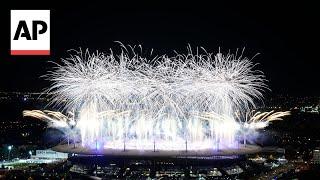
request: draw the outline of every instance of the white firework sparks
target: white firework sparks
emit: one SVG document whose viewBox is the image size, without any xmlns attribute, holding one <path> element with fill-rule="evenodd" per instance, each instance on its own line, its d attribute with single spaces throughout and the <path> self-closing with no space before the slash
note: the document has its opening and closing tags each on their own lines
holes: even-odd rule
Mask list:
<svg viewBox="0 0 320 180">
<path fill-rule="evenodd" d="M 291 114 L 290 111 L 286 111 L 282 112 L 283 111 L 277 112 L 272 111 L 266 112 L 257 112 L 251 111 L 253 112 L 248 113 L 246 121 L 244 122 L 244 126 L 245 128 L 254 129 L 262 129 L 268 126 L 271 121 L 283 120 L 282 117 L 287 116 Z"/>
<path fill-rule="evenodd" d="M 44 121 L 48 123 L 50 127 L 61 128 L 66 128 L 70 126 L 71 126 L 72 122 L 68 117 L 59 112 L 46 110 L 43 111 L 39 110 L 24 110 L 23 113 L 23 117 L 33 117 Z"/>
<path fill-rule="evenodd" d="M 56 68 L 46 76 L 53 84 L 48 90 L 53 97 L 52 103 L 68 111 L 75 112 L 75 129 L 79 131 L 82 145 L 89 147 L 98 143 L 107 148 L 121 149 L 124 145 L 128 149 L 153 149 L 155 145 L 161 150 L 182 150 L 188 145 L 188 149 L 225 148 L 235 147 L 236 142 L 235 136 L 242 124 L 235 120 L 235 111 L 243 115 L 251 108 L 255 107 L 255 100 L 261 100 L 263 90 L 267 88 L 264 75 L 261 71 L 255 69 L 256 65 L 250 59 L 232 54 L 222 55 L 220 52 L 214 55 L 203 50 L 204 54 L 199 54 L 199 49 L 194 55 L 190 47 L 187 54 L 177 54 L 171 57 L 164 55 L 153 58 L 146 58 L 141 55 L 141 46 L 127 49 L 123 45 L 121 53 L 115 54 L 112 50 L 109 54 L 84 52 L 80 51 L 63 60 L 61 65 L 57 64 Z"/>
</svg>

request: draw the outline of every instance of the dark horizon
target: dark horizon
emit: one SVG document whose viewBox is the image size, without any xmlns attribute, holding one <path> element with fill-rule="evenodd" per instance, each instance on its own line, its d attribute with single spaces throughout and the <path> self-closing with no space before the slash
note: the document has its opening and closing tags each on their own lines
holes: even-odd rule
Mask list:
<svg viewBox="0 0 320 180">
<path fill-rule="evenodd" d="M 209 52 L 218 52 L 219 46 L 223 52 L 240 50 L 245 47 L 244 55 L 250 58 L 259 53 L 252 61 L 259 64 L 257 68 L 265 73 L 269 87 L 273 91 L 266 94 L 287 94 L 295 96 L 319 96 L 320 90 L 318 84 L 319 80 L 318 69 L 320 64 L 317 55 L 316 40 L 318 36 L 316 25 L 318 17 L 314 6 L 306 3 L 300 4 L 264 4 L 250 3 L 215 4 L 215 6 L 204 5 L 161 5 L 149 3 L 148 5 L 136 5 L 128 4 L 119 6 L 113 4 L 108 7 L 99 7 L 99 4 L 80 7 L 49 8 L 51 12 L 51 56 L 9 56 L 10 39 L 10 9 L 19 9 L 19 7 L 11 6 L 1 12 L 2 27 L 0 53 L 0 91 L 23 91 L 40 92 L 49 85 L 48 81 L 40 77 L 53 67 L 48 61 L 60 62 L 60 58 L 68 57 L 67 49 L 88 48 L 92 51 L 98 50 L 106 52 L 111 48 L 118 48 L 116 41 L 120 41 L 124 44 L 135 45 L 141 44 L 146 51 L 154 49 L 154 54 L 169 54 L 176 50 L 180 52 L 186 52 L 189 43 L 193 48 L 203 47 Z"/>
</svg>

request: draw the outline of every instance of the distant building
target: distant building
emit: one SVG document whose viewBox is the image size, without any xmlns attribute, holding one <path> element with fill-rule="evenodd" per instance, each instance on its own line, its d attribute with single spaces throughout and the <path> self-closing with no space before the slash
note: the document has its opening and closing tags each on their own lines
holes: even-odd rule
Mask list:
<svg viewBox="0 0 320 180">
<path fill-rule="evenodd" d="M 314 164 L 320 164 L 320 147 L 319 147 L 313 150 L 313 156 L 312 160 Z"/>
<path fill-rule="evenodd" d="M 50 149 L 46 149 L 48 150 L 36 150 L 36 155 L 34 155 L 30 158 L 35 159 L 57 159 L 55 160 L 60 159 L 67 159 L 68 157 L 68 153 L 63 153 L 54 151 Z"/>
<path fill-rule="evenodd" d="M 318 105 L 316 106 L 304 106 L 300 108 L 301 113 L 302 112 L 311 113 L 319 114 L 320 110 L 320 106 Z"/>
</svg>

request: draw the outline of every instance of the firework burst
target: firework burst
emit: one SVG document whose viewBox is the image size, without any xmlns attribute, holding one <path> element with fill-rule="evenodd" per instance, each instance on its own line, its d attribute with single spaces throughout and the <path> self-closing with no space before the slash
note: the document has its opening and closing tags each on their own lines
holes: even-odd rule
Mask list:
<svg viewBox="0 0 320 180">
<path fill-rule="evenodd" d="M 235 120 L 236 114 L 246 114 L 250 109 L 255 107 L 255 101 L 263 99 L 263 91 L 267 89 L 265 77 L 261 71 L 255 69 L 256 65 L 249 59 L 240 55 L 218 53 L 214 55 L 203 50 L 196 49 L 196 55 L 189 46 L 187 54 L 180 54 L 170 57 L 166 55 L 151 57 L 144 57 L 140 46 L 134 47 L 128 47 L 122 46 L 121 50 L 118 54 L 111 50 L 108 54 L 98 52 L 94 53 L 76 51 L 69 58 L 63 59 L 61 64 L 57 64 L 55 68 L 45 76 L 48 80 L 52 82 L 52 86 L 47 90 L 52 96 L 51 103 L 64 110 L 73 112 L 75 127 L 81 137 L 82 146 L 90 146 L 99 143 L 106 148 L 121 149 L 124 145 L 129 149 L 150 149 L 155 148 L 163 150 L 167 149 L 180 150 L 188 146 L 189 149 L 224 148 L 230 148 L 235 146 L 237 142 L 235 136 L 243 124 Z M 52 118 L 39 112 L 35 112 L 39 118 Z M 256 120 L 249 120 L 246 124 L 253 124 Z M 264 123 L 271 121 L 267 119 Z"/>
</svg>

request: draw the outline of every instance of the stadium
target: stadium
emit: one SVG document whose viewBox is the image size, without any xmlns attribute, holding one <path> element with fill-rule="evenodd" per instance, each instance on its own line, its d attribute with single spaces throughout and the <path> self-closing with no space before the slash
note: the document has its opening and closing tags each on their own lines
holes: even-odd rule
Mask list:
<svg viewBox="0 0 320 180">
<path fill-rule="evenodd" d="M 94 150 L 87 148 L 83 147 L 79 144 L 75 146 L 73 145 L 62 144 L 51 148 L 56 151 L 84 155 L 102 155 L 108 157 L 130 158 L 139 158 L 139 156 L 146 158 L 168 158 L 172 159 L 181 158 L 186 158 L 195 159 L 199 158 L 214 159 L 217 157 L 224 157 L 222 156 L 231 157 L 236 157 L 247 154 L 251 154 L 259 152 L 261 149 L 261 147 L 256 145 L 240 145 L 240 147 L 233 149 L 228 149 L 217 151 L 213 151 L 212 149 L 192 150 L 186 150 L 184 151 L 180 150 L 176 151 L 172 150 L 160 150 L 162 151 L 157 150 L 153 151 L 154 150 L 126 150 L 104 149 L 100 149 Z"/>
<path fill-rule="evenodd" d="M 248 154 L 257 152 L 262 148 L 246 142 L 253 142 L 257 130 L 266 127 L 271 121 L 279 120 L 290 112 L 255 112 L 256 101 L 261 102 L 263 98 L 263 91 L 267 89 L 265 77 L 261 71 L 255 69 L 257 65 L 250 59 L 243 57 L 243 52 L 223 55 L 220 51 L 214 55 L 201 48 L 193 49 L 189 46 L 186 54 L 165 55 L 155 56 L 151 53 L 145 58 L 141 46 L 127 46 L 121 45 L 121 50 L 117 53 L 111 49 L 110 53 L 91 53 L 87 51 L 77 51 L 66 58 L 44 77 L 53 83 L 45 92 L 50 95 L 51 101 L 48 106 L 59 111 L 43 110 L 27 110 L 23 112 L 24 116 L 34 117 L 47 122 L 49 126 L 60 130 L 64 135 L 64 140 L 52 149 L 57 151 L 90 155 L 95 154 L 100 155 L 126 157 L 133 156 L 156 157 L 194 157 L 227 156 Z"/>
</svg>

